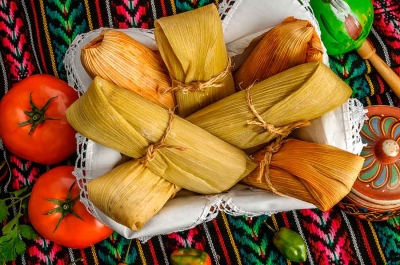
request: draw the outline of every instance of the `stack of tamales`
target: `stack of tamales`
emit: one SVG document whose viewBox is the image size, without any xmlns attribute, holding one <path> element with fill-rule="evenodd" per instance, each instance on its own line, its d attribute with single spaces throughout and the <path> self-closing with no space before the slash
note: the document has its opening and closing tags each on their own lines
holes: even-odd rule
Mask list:
<svg viewBox="0 0 400 265">
<path fill-rule="evenodd" d="M 89 182 L 88 191 L 90 200 L 107 215 L 112 216 L 119 222 L 128 226 L 132 229 L 138 229 L 138 224 L 142 224 L 149 219 L 137 220 L 127 211 L 121 214 L 119 209 L 136 206 L 140 216 L 152 216 L 171 196 L 180 187 L 203 194 L 212 194 L 222 192 L 230 188 L 250 172 L 256 168 L 256 164 L 250 161 L 244 152 L 183 119 L 145 99 L 140 96 L 99 77 L 96 77 L 85 94 L 67 110 L 67 117 L 70 124 L 81 134 L 94 141 L 136 159 L 132 165 L 125 163 L 119 166 L 118 170 L 112 171 L 106 175 Z M 132 168 L 136 169 L 142 173 L 134 178 L 130 177 Z M 144 189 L 136 184 L 142 181 L 147 182 L 149 189 Z M 143 199 L 149 196 L 154 200 L 143 203 Z M 124 200 L 120 200 L 121 194 L 125 194 Z M 158 187 L 152 191 L 151 186 Z M 107 183 L 113 183 L 112 187 Z"/>
<path fill-rule="evenodd" d="M 292 19 L 285 20 L 281 26 L 286 35 L 288 29 L 299 28 L 296 36 L 305 44 L 296 54 L 304 60 L 288 60 L 275 69 L 278 73 L 264 79 L 262 74 L 273 56 L 265 57 L 251 55 L 239 71 L 255 73 L 246 82 L 250 84 L 245 90 L 235 93 L 234 82 L 223 38 L 221 23 L 215 5 L 209 5 L 198 9 L 156 21 L 155 36 L 163 61 L 149 50 L 137 45 L 127 54 L 133 54 L 139 48 L 147 55 L 141 59 L 151 61 L 135 69 L 126 83 L 119 83 L 115 80 L 126 80 L 125 74 L 106 67 L 110 60 L 124 60 L 125 54 L 116 54 L 102 59 L 103 73 L 108 72 L 109 78 L 102 76 L 101 71 L 93 72 L 94 79 L 86 93 L 67 110 L 68 121 L 79 133 L 96 142 L 118 151 L 132 159 L 100 177 L 90 181 L 88 187 L 89 199 L 108 216 L 133 230 L 139 230 L 171 198 L 182 188 L 203 194 L 213 194 L 225 191 L 240 181 L 247 184 L 310 202 L 326 211 L 348 193 L 362 165 L 362 158 L 333 147 L 286 139 L 291 131 L 343 104 L 351 96 L 351 89 L 327 67 L 321 63 L 318 53 L 320 43 L 309 23 Z M 161 78 L 146 74 L 142 83 L 136 89 L 129 88 L 131 81 L 146 73 L 146 67 L 155 69 Z M 179 116 L 175 114 L 173 104 L 162 104 L 165 96 L 170 103 L 171 94 L 176 97 Z M 281 38 L 282 43 L 273 43 L 274 47 L 284 47 L 293 42 L 293 38 Z M 156 92 L 155 101 L 140 92 L 148 89 Z M 101 38 L 85 48 L 97 48 L 97 42 L 104 42 L 106 31 Z M 267 49 L 268 41 L 262 47 L 253 51 L 257 55 Z M 168 88 L 162 80 L 169 74 L 172 81 Z M 315 56 L 302 56 L 308 53 L 306 46 L 313 51 Z M 94 63 L 96 56 L 90 57 L 87 52 L 87 57 Z M 163 70 L 164 62 L 168 73 Z M 299 32 L 303 32 L 304 36 L 298 36 Z"/>
</svg>

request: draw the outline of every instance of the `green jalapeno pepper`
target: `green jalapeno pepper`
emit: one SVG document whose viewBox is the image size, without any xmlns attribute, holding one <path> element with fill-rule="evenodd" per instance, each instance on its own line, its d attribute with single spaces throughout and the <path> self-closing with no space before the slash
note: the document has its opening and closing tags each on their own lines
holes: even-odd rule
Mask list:
<svg viewBox="0 0 400 265">
<path fill-rule="evenodd" d="M 302 262 L 306 261 L 307 257 L 306 250 L 306 245 L 302 237 L 296 232 L 285 227 L 282 227 L 277 231 L 271 227 L 267 224 L 266 224 L 268 228 L 274 231 L 273 243 L 285 258 L 291 261 L 296 262 Z"/>
<path fill-rule="evenodd" d="M 192 248 L 181 248 L 176 250 L 170 255 L 172 265 L 211 265 L 211 259 L 209 255 L 204 251 Z"/>
</svg>

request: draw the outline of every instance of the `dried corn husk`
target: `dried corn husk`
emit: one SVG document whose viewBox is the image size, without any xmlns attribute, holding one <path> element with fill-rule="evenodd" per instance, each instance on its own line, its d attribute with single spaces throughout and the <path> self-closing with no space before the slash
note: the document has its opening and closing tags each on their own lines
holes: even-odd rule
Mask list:
<svg viewBox="0 0 400 265">
<path fill-rule="evenodd" d="M 83 47 L 81 51 L 81 61 L 82 65 L 92 79 L 97 75 L 120 86 L 136 93 L 166 109 L 174 108 L 175 104 L 172 92 L 161 93 L 170 87 L 170 80 L 167 69 L 160 56 L 156 54 L 147 47 L 121 31 L 109 29 L 101 32 L 99 36 Z"/>
<path fill-rule="evenodd" d="M 179 115 L 184 118 L 198 110 L 235 92 L 235 90 L 228 57 L 224 40 L 221 21 L 217 9 L 213 3 L 204 7 L 191 11 L 168 17 L 161 18 L 155 21 L 155 38 L 161 55 L 167 66 L 173 81 L 172 85 L 175 92 Z"/>
<path fill-rule="evenodd" d="M 240 180 L 248 171 L 253 169 L 257 166 L 250 161 L 243 151 L 230 145 L 200 128 L 177 116 L 171 116 L 171 113 L 133 93 L 117 86 L 106 80 L 96 77 L 85 94 L 78 99 L 67 111 L 67 117 L 69 122 L 79 133 L 96 142 L 134 158 L 143 158 L 149 169 L 156 174 L 185 189 L 204 194 L 218 193 L 227 190 Z M 150 151 L 154 146 L 155 152 Z M 170 117 L 174 117 L 172 123 Z"/>
<path fill-rule="evenodd" d="M 279 25 L 268 31 L 254 49 L 241 67 L 234 73 L 234 78 L 237 91 L 246 88 L 256 82 L 262 81 L 267 78 L 297 65 L 310 62 L 322 61 L 323 53 L 322 43 L 312 24 L 306 20 L 300 20 L 293 17 L 288 17 Z"/>
<path fill-rule="evenodd" d="M 244 183 L 256 187 L 268 190 L 274 190 L 279 193 L 299 199 L 313 204 L 320 209 L 325 211 L 330 209 L 349 193 L 363 165 L 364 158 L 332 146 L 312 143 L 291 139 L 282 145 L 278 152 L 273 154 L 269 167 L 269 175 L 265 176 L 265 168 L 260 166 L 241 181 Z M 265 158 L 266 148 L 253 155 L 255 161 L 260 163 Z"/>
<path fill-rule="evenodd" d="M 351 88 L 322 63 L 314 62 L 296 66 L 256 84 L 249 90 L 238 92 L 211 105 L 189 116 L 187 120 L 229 143 L 242 149 L 247 149 L 261 145 L 275 138 L 277 134 L 258 125 L 248 123 L 255 123 L 260 122 L 248 106 L 252 105 L 263 121 L 277 128 L 301 121 L 312 120 L 332 110 L 341 105 L 350 97 L 352 92 Z M 251 98 L 251 104 L 249 104 L 247 96 Z"/>
<path fill-rule="evenodd" d="M 178 192 L 180 188 L 155 174 L 138 161 L 132 160 L 120 165 L 100 177 L 90 181 L 88 184 L 88 193 L 90 201 L 105 214 L 117 222 L 128 227 L 134 231 L 140 230 L 147 221 L 151 218 L 162 208 L 164 204 Z"/>
</svg>

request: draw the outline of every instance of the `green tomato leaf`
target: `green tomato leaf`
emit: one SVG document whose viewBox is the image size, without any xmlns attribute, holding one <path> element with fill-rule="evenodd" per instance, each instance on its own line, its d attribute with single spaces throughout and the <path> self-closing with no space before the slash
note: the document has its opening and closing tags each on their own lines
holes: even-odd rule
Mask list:
<svg viewBox="0 0 400 265">
<path fill-rule="evenodd" d="M 22 239 L 18 236 L 17 236 L 14 243 L 15 245 L 15 250 L 17 255 L 21 255 L 25 252 L 26 248 L 26 245 Z"/>
<path fill-rule="evenodd" d="M 0 237 L 0 246 L 3 242 L 8 241 L 12 238 L 12 233 L 9 233 L 5 235 Z"/>
<path fill-rule="evenodd" d="M 5 258 L 3 254 L 1 252 L 0 254 L 0 264 L 5 264 L 6 260 L 5 262 Z"/>
<path fill-rule="evenodd" d="M 4 200 L 0 200 L 0 222 L 2 222 L 6 220 L 7 220 L 7 218 L 9 214 L 8 208 L 6 204 L 6 201 Z M 2 264 L 1 261 L 0 264 Z"/>
<path fill-rule="evenodd" d="M 26 187 L 22 188 L 22 189 L 10 192 L 8 193 L 15 195 L 13 196 L 18 197 L 24 193 L 28 190 L 28 187 Z"/>
<path fill-rule="evenodd" d="M 21 224 L 23 225 L 19 225 L 19 232 L 22 237 L 26 239 L 37 239 L 38 237 L 36 233 L 33 229 L 33 228 L 28 225 L 27 225 Z"/>
<path fill-rule="evenodd" d="M 13 230 L 16 225 L 18 225 L 19 218 L 22 216 L 22 213 L 18 213 L 14 218 L 3 227 L 2 231 L 4 235 L 8 234 L 9 233 Z"/>
<path fill-rule="evenodd" d="M 18 243 L 17 242 L 18 238 L 21 241 L 18 236 L 18 230 L 16 229 L 12 229 L 8 234 L 9 240 L 2 242 L 1 247 L 1 251 L 6 261 L 11 261 L 16 259 L 17 255 L 17 248 L 16 248 Z"/>
</svg>

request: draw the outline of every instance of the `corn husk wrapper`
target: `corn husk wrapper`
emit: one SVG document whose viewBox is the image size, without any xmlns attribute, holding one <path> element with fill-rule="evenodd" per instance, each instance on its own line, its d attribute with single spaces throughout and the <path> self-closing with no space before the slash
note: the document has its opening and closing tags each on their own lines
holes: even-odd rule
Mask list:
<svg viewBox="0 0 400 265">
<path fill-rule="evenodd" d="M 229 68 L 228 59 L 221 22 L 218 12 L 214 4 L 211 4 L 204 7 L 191 11 L 168 17 L 161 18 L 155 21 L 155 38 L 161 55 L 167 66 L 173 81 L 172 85 L 175 90 L 175 94 L 179 115 L 184 118 L 198 110 L 229 95 L 233 94 L 235 90 L 232 75 Z M 200 89 L 197 82 L 206 82 L 218 76 L 223 72 L 227 73 L 221 78 L 217 78 L 204 88 Z M 185 89 L 186 85 L 191 85 L 192 89 Z"/>
<path fill-rule="evenodd" d="M 159 141 L 167 130 L 170 129 L 165 140 L 161 143 L 164 147 L 158 149 L 154 155 L 154 159 L 148 162 L 147 167 L 157 175 L 164 178 L 178 186 L 198 193 L 207 194 L 217 193 L 227 190 L 240 180 L 247 173 L 255 168 L 256 164 L 252 163 L 243 151 L 223 141 L 200 128 L 177 116 L 173 117 L 173 125 L 169 126 L 171 117 L 169 112 L 133 93 L 117 86 L 106 80 L 96 77 L 85 94 L 80 97 L 67 111 L 67 119 L 77 132 L 94 141 L 133 158 L 144 158 L 149 146 Z"/>
<path fill-rule="evenodd" d="M 180 188 L 155 174 L 138 161 L 132 160 L 122 164 L 96 179 L 92 180 L 88 183 L 88 193 L 90 201 L 105 214 L 117 222 L 128 227 L 134 231 L 140 230 L 146 222 L 152 218 L 163 206 L 164 204 L 178 192 Z"/>
<path fill-rule="evenodd" d="M 351 88 L 322 63 L 314 62 L 296 66 L 269 78 L 253 86 L 249 91 L 254 108 L 264 121 L 276 127 L 285 126 L 297 122 L 311 120 L 320 116 L 340 106 L 350 97 L 352 92 Z M 257 125 L 249 125 L 247 121 L 256 121 L 255 116 L 248 106 L 246 97 L 248 90 L 238 92 L 211 105 L 189 116 L 187 120 L 229 143 L 242 149 L 247 149 L 259 146 L 274 139 L 277 135 Z"/>
<path fill-rule="evenodd" d="M 82 48 L 80 57 L 82 65 L 92 80 L 95 76 L 99 76 L 120 86 L 136 93 L 164 108 L 171 109 L 175 107 L 175 102 L 172 92 L 163 93 L 171 84 L 167 69 L 160 56 L 156 54 L 147 47 L 128 35 L 120 31 L 109 29 L 111 30 L 103 30 L 100 35 Z"/>
<path fill-rule="evenodd" d="M 361 170 L 364 162 L 364 158 L 332 146 L 312 143 L 291 139 L 283 144 L 277 153 L 273 154 L 270 165 L 269 179 L 273 188 L 280 193 L 311 203 L 323 211 L 329 210 L 349 193 Z M 242 183 L 252 186 L 272 191 L 270 186 L 267 182 L 262 172 L 260 177 L 260 170 L 264 170 L 260 166 L 243 179 Z M 265 148 L 253 155 L 255 161 L 260 162 L 264 159 L 265 153 Z"/>
<path fill-rule="evenodd" d="M 297 65 L 310 62 L 322 61 L 323 55 L 323 50 L 321 41 L 312 24 L 306 20 L 300 20 L 293 17 L 288 17 L 279 25 L 267 32 L 240 68 L 234 74 L 235 85 L 237 90 L 244 89 L 256 82 L 262 81 L 267 78 Z"/>
</svg>

